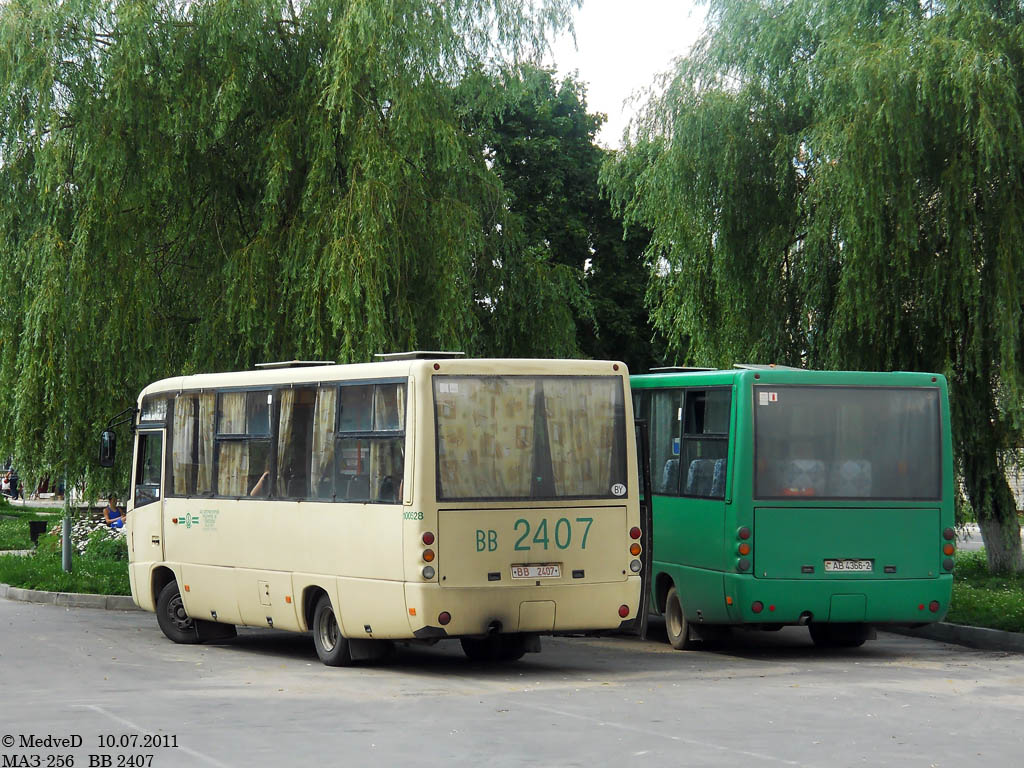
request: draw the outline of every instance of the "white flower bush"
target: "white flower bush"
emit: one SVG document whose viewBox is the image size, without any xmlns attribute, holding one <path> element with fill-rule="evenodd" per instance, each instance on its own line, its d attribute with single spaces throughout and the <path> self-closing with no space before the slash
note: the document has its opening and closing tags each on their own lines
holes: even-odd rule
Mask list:
<svg viewBox="0 0 1024 768">
<path fill-rule="evenodd" d="M 104 542 L 125 542 L 126 537 L 124 528 L 112 528 L 103 521 L 97 521 L 83 517 L 72 524 L 72 544 L 79 555 L 84 555 L 89 547 L 97 547 L 107 551 L 110 545 L 105 545 Z M 58 521 L 48 532 L 60 540 L 62 536 L 62 522 Z"/>
</svg>

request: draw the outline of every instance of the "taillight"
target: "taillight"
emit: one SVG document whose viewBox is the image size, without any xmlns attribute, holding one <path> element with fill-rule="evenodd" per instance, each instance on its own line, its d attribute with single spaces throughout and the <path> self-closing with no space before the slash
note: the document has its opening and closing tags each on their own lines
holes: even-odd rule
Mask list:
<svg viewBox="0 0 1024 768">
<path fill-rule="evenodd" d="M 422 557 L 424 561 L 429 563 L 434 561 L 435 557 L 435 554 L 433 550 L 429 548 L 423 551 Z"/>
<path fill-rule="evenodd" d="M 762 612 L 764 607 L 763 603 L 760 601 L 756 601 L 751 604 L 751 609 L 753 613 L 758 614 Z"/>
<path fill-rule="evenodd" d="M 442 611 L 438 616 L 438 623 L 442 626 L 449 624 L 451 620 L 451 614 L 446 611 Z"/>
<path fill-rule="evenodd" d="M 940 606 L 940 602 L 932 600 L 929 604 L 929 610 L 933 613 L 938 613 Z"/>
<path fill-rule="evenodd" d="M 630 554 L 635 557 L 641 553 L 641 547 L 639 543 L 633 543 L 630 547 Z"/>
<path fill-rule="evenodd" d="M 618 608 L 618 613 L 621 618 L 625 618 L 629 616 L 630 610 L 628 605 L 623 604 Z"/>
<path fill-rule="evenodd" d="M 736 570 L 742 573 L 745 573 L 751 570 L 751 560 L 748 558 L 752 551 L 752 547 L 749 541 L 751 537 L 751 531 L 749 527 L 745 526 L 741 526 L 737 531 L 737 537 L 740 541 L 736 550 L 739 556 L 740 556 L 736 563 Z"/>
<path fill-rule="evenodd" d="M 630 529 L 629 534 L 631 539 L 637 540 L 641 537 L 642 533 L 641 529 L 635 526 Z"/>
<path fill-rule="evenodd" d="M 435 535 L 431 532 L 428 531 L 423 533 L 422 538 L 423 544 L 429 546 L 433 544 L 435 540 Z"/>
</svg>

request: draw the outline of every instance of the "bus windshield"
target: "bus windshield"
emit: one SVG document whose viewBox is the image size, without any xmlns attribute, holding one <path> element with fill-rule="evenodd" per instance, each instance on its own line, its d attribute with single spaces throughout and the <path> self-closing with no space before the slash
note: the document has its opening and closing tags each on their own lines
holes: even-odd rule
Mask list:
<svg viewBox="0 0 1024 768">
<path fill-rule="evenodd" d="M 908 388 L 767 385 L 754 387 L 755 437 L 755 494 L 756 498 L 809 497 L 839 499 L 938 500 L 941 495 L 941 451 L 939 395 L 938 389 Z"/>
<path fill-rule="evenodd" d="M 583 498 L 621 498 L 627 494 L 623 381 L 616 376 L 435 376 L 433 380 L 437 442 L 437 494 L 439 500 L 513 500 Z"/>
</svg>

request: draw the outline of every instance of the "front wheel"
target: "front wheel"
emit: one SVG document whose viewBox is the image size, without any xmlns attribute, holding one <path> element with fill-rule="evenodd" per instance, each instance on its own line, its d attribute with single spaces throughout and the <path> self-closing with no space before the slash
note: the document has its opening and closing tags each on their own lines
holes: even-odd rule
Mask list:
<svg viewBox="0 0 1024 768">
<path fill-rule="evenodd" d="M 162 588 L 157 600 L 156 609 L 158 624 L 165 635 L 175 643 L 188 644 L 194 644 L 200 642 L 195 621 L 185 611 L 179 589 L 176 581 L 171 581 Z"/>
<path fill-rule="evenodd" d="M 664 614 L 666 630 L 670 645 L 677 650 L 685 650 L 694 647 L 689 624 L 685 616 L 677 590 L 674 586 L 668 591 Z"/>
<path fill-rule="evenodd" d="M 871 636 L 871 629 L 867 624 L 859 623 L 811 623 L 808 629 L 812 640 L 816 647 L 823 648 L 851 648 L 860 647 Z"/>
<path fill-rule="evenodd" d="M 342 636 L 329 596 L 323 593 L 315 606 L 313 625 L 313 639 L 318 656 L 323 664 L 330 666 L 348 666 L 352 661 L 350 647 L 347 639 Z"/>
</svg>

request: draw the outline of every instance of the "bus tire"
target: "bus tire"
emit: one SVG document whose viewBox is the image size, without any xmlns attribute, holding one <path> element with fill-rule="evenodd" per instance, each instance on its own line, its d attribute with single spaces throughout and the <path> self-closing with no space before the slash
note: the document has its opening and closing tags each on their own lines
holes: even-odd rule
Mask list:
<svg viewBox="0 0 1024 768">
<path fill-rule="evenodd" d="M 318 657 L 325 666 L 348 666 L 353 662 L 348 641 L 342 634 L 332 605 L 328 595 L 322 593 L 315 607 L 312 627 L 314 643 Z"/>
<path fill-rule="evenodd" d="M 684 613 L 677 589 L 673 586 L 667 594 L 664 614 L 666 631 L 670 645 L 677 650 L 685 650 L 694 647 L 690 627 Z"/>
<path fill-rule="evenodd" d="M 184 608 L 179 588 L 176 581 L 170 581 L 161 590 L 156 602 L 156 613 L 159 626 L 165 635 L 175 643 L 186 644 L 194 644 L 199 643 L 200 639 L 195 620 L 188 616 Z"/>
<path fill-rule="evenodd" d="M 853 648 L 862 646 L 871 635 L 871 628 L 865 623 L 811 623 L 808 627 L 811 638 L 815 646 L 821 648 Z"/>
</svg>

